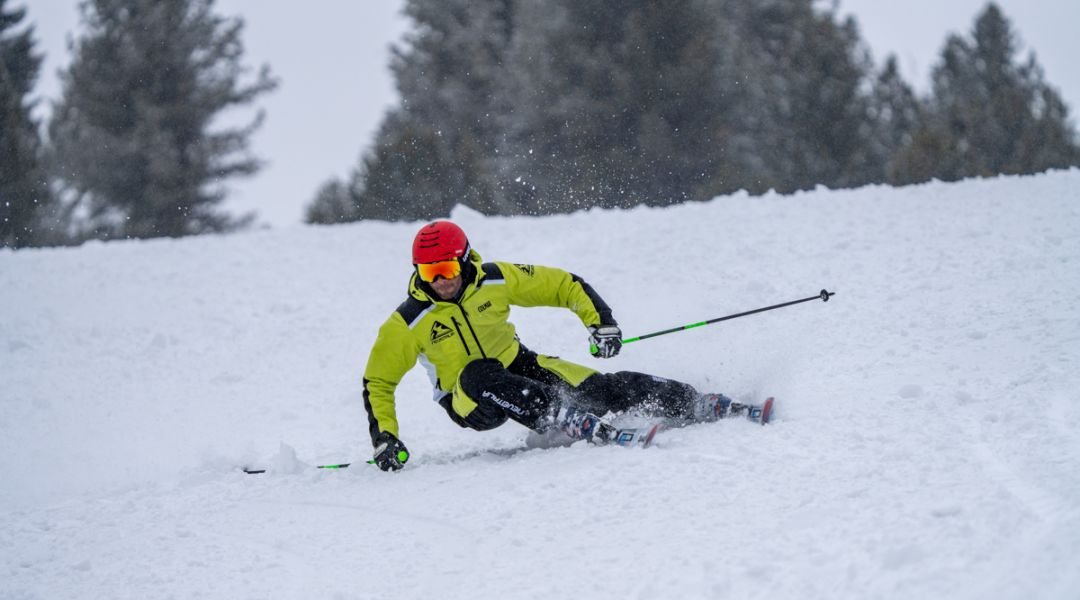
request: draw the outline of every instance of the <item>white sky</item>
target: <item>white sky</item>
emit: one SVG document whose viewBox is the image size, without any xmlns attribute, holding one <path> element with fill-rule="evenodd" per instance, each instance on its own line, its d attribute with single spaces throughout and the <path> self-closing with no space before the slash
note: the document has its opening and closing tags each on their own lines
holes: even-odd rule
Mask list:
<svg viewBox="0 0 1080 600">
<path fill-rule="evenodd" d="M 404 0 L 323 0 L 302 10 L 297 3 L 216 0 L 217 11 L 226 16 L 241 15 L 245 21 L 245 64 L 254 67 L 267 62 L 282 83 L 278 90 L 263 97 L 259 104 L 267 113 L 267 121 L 253 139 L 253 151 L 269 164 L 253 178 L 233 182 L 227 208 L 239 212 L 257 210 L 260 222 L 279 227 L 298 223 L 320 184 L 333 176 L 346 177 L 370 143 L 386 109 L 398 101 L 388 66 L 390 44 L 399 40 L 409 24 L 400 13 Z M 976 15 L 985 5 L 985 0 L 909 0 L 901 3 L 878 0 L 840 0 L 841 11 L 854 13 L 879 65 L 887 53 L 897 53 L 904 76 L 920 90 L 928 88 L 929 73 L 948 33 L 968 33 Z M 1075 118 L 1080 107 L 1080 71 L 1075 62 L 1080 53 L 1076 24 L 1080 22 L 1080 3 L 1076 0 L 997 0 L 1020 35 L 1025 51 L 1034 50 L 1049 79 L 1062 93 Z M 39 51 L 46 54 L 37 93 L 43 105 L 39 113 L 46 114 L 46 104 L 60 96 L 56 72 L 69 62 L 66 39 L 78 31 L 77 0 L 37 0 L 13 5 L 29 7 L 27 21 L 35 24 Z"/>
</svg>

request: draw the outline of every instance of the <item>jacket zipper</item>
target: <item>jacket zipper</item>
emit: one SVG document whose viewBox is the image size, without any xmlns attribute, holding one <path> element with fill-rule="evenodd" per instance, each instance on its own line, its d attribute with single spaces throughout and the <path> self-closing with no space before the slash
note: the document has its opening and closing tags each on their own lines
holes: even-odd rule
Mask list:
<svg viewBox="0 0 1080 600">
<path fill-rule="evenodd" d="M 458 334 L 460 340 L 463 345 L 467 355 L 471 355 L 471 352 L 463 335 L 459 324 L 455 317 L 451 317 L 451 320 Z M 475 333 L 474 336 L 475 339 Z"/>
<path fill-rule="evenodd" d="M 467 326 L 474 339 L 483 358 L 487 358 L 486 354 L 483 349 L 467 315 L 462 306 L 458 304 L 459 311 L 460 311 Z M 455 326 L 457 326 L 456 320 L 454 320 Z M 460 329 L 459 334 L 460 336 Z"/>
</svg>

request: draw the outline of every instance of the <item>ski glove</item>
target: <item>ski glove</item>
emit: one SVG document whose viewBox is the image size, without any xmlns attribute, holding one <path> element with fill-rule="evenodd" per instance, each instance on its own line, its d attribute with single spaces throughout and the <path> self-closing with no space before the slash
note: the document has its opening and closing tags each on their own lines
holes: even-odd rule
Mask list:
<svg viewBox="0 0 1080 600">
<path fill-rule="evenodd" d="M 620 328 L 614 325 L 608 325 L 597 327 L 589 327 L 589 332 L 590 352 L 594 357 L 603 358 L 610 358 L 616 356 L 620 351 L 622 344 L 621 338 L 622 334 Z"/>
<path fill-rule="evenodd" d="M 373 461 L 381 470 L 386 471 L 392 470 L 396 471 L 402 468 L 409 458 L 409 452 L 402 442 L 389 432 L 380 432 L 376 438 L 374 452 Z"/>
</svg>

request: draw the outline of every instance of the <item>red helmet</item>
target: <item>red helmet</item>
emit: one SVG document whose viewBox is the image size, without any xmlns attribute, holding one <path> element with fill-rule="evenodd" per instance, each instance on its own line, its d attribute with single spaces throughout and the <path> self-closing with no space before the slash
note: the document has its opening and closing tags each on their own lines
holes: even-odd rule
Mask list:
<svg viewBox="0 0 1080 600">
<path fill-rule="evenodd" d="M 432 263 L 467 256 L 469 249 L 469 243 L 463 230 L 450 221 L 441 220 L 433 222 L 420 229 L 414 240 L 412 248 L 412 264 Z"/>
</svg>

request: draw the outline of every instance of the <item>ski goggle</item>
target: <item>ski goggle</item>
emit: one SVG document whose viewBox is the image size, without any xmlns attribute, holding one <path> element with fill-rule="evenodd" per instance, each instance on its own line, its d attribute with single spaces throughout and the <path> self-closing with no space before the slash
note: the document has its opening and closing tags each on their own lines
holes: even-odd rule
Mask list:
<svg viewBox="0 0 1080 600">
<path fill-rule="evenodd" d="M 429 283 L 434 282 L 436 278 L 440 276 L 446 279 L 452 279 L 460 275 L 462 270 L 460 262 L 456 259 L 452 259 L 444 261 L 432 263 L 422 263 L 416 265 L 416 269 L 419 276 L 422 280 Z"/>
</svg>

